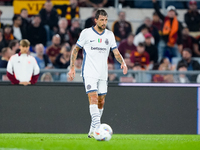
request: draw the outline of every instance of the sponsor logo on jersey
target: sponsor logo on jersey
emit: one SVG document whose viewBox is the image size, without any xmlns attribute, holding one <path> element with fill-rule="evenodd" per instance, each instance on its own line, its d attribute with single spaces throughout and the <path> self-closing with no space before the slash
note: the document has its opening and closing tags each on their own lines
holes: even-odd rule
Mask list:
<svg viewBox="0 0 200 150">
<path fill-rule="evenodd" d="M 98 39 L 98 43 L 102 43 L 102 39 Z"/>
<path fill-rule="evenodd" d="M 90 42 L 94 42 L 96 40 L 90 40 Z"/>
<path fill-rule="evenodd" d="M 106 45 L 110 44 L 109 43 L 108 39 L 106 39 L 105 42 Z"/>
<path fill-rule="evenodd" d="M 95 50 L 106 51 L 106 48 L 95 47 L 91 47 L 91 50 Z"/>
</svg>

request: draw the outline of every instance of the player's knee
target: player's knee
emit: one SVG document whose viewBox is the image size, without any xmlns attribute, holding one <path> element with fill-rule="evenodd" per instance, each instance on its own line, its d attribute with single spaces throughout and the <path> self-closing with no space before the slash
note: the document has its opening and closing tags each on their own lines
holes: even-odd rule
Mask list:
<svg viewBox="0 0 200 150">
<path fill-rule="evenodd" d="M 98 104 L 98 98 L 97 94 L 91 93 L 89 94 L 88 95 L 90 103 L 91 104 Z"/>
</svg>

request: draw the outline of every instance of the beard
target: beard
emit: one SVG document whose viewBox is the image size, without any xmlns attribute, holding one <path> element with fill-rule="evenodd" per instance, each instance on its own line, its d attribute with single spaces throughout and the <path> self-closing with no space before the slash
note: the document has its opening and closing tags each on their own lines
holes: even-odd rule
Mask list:
<svg viewBox="0 0 200 150">
<path fill-rule="evenodd" d="M 101 26 L 97 25 L 98 29 L 102 31 L 103 29 L 104 31 L 106 27 L 106 26 L 104 25 Z M 104 26 L 105 26 L 104 28 L 103 26 Z"/>
</svg>

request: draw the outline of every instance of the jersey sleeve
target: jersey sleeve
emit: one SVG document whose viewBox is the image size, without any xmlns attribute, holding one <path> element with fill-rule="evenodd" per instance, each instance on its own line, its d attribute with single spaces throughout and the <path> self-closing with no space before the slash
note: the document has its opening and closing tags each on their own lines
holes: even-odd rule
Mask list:
<svg viewBox="0 0 200 150">
<path fill-rule="evenodd" d="M 8 72 L 13 75 L 13 65 L 12 65 L 12 59 L 9 60 L 7 65 L 7 72 Z M 12 57 L 11 57 L 12 58 Z"/>
<path fill-rule="evenodd" d="M 81 48 L 84 46 L 86 39 L 87 35 L 86 34 L 86 30 L 83 30 L 81 33 L 77 42 L 76 45 Z"/>
<path fill-rule="evenodd" d="M 33 60 L 34 64 L 34 68 L 33 75 L 37 75 L 41 72 L 40 71 L 39 67 L 35 58 L 33 56 L 34 62 Z"/>
<path fill-rule="evenodd" d="M 116 45 L 115 37 L 112 31 L 111 34 L 111 41 L 110 45 L 111 51 L 112 51 L 117 48 L 117 43 Z"/>
</svg>

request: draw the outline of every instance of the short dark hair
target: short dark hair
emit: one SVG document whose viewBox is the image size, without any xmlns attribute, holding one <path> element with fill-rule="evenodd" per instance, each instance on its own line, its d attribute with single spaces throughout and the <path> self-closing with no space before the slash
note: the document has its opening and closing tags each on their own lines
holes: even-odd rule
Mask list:
<svg viewBox="0 0 200 150">
<path fill-rule="evenodd" d="M 25 11 L 29 11 L 25 8 L 23 8 L 22 7 L 21 12 L 25 10 Z"/>
<path fill-rule="evenodd" d="M 13 48 L 18 42 L 19 44 L 18 40 L 13 40 L 11 41 L 10 41 L 9 46 L 12 50 L 12 46 Z"/>
<path fill-rule="evenodd" d="M 14 15 L 12 19 L 13 22 L 18 19 L 18 17 L 22 18 L 21 17 L 20 15 Z"/>
<path fill-rule="evenodd" d="M 145 47 L 145 43 L 140 42 L 138 45 L 138 46 L 143 47 Z"/>
<path fill-rule="evenodd" d="M 183 51 L 186 51 L 192 55 L 192 50 L 189 48 L 184 48 L 182 51 L 183 54 Z"/>
<path fill-rule="evenodd" d="M 99 17 L 99 15 L 106 16 L 108 16 L 106 11 L 102 9 L 99 10 L 98 9 L 95 15 L 95 19 L 98 19 Z"/>
<path fill-rule="evenodd" d="M 183 67 L 187 68 L 189 66 L 185 63 L 182 62 L 178 64 L 176 69 L 178 70 Z"/>
</svg>

